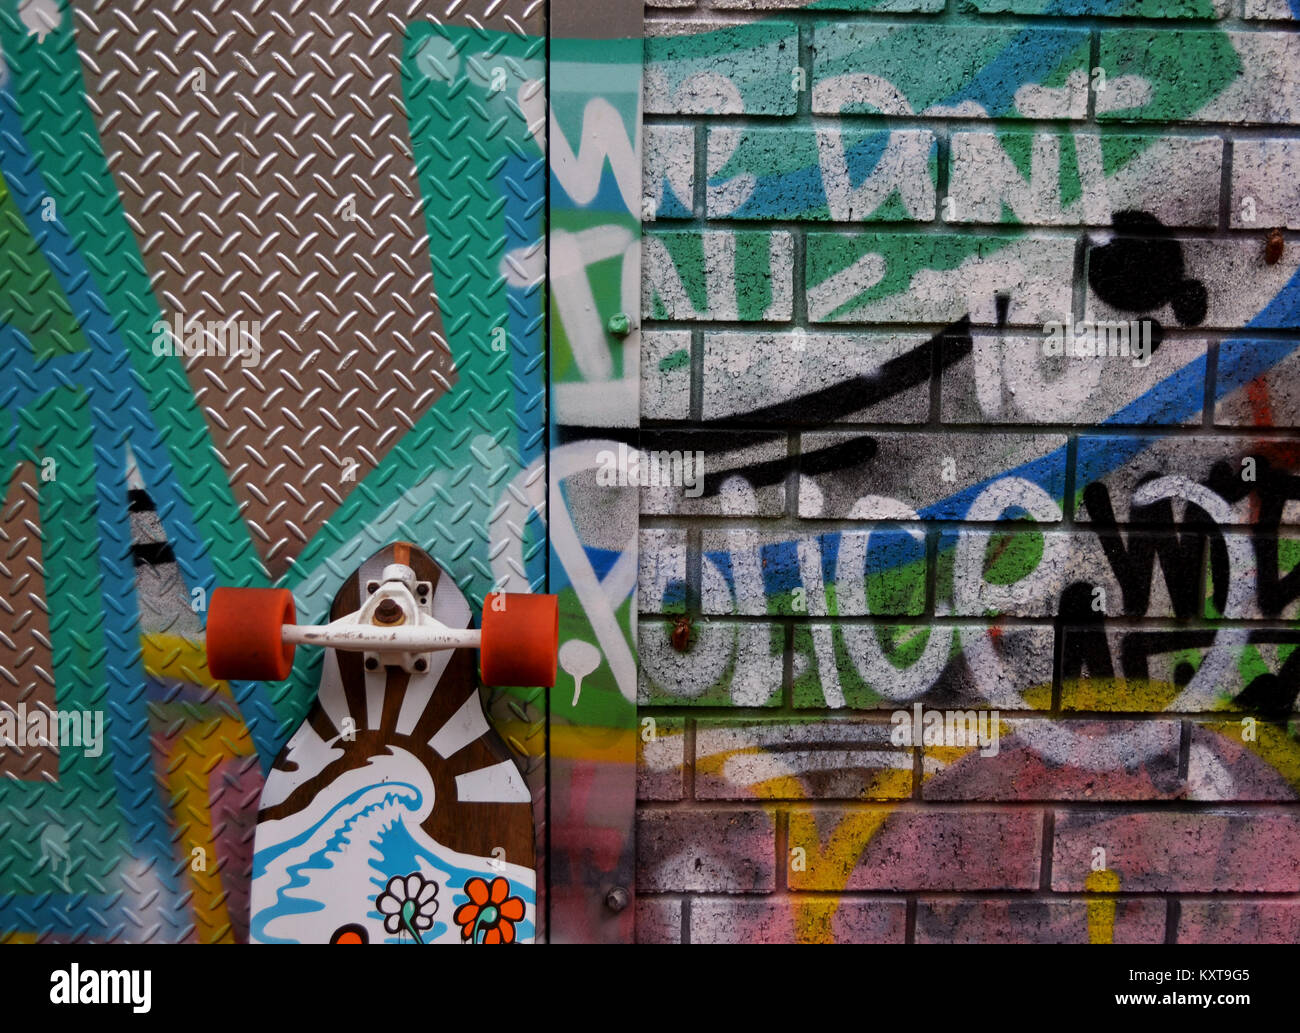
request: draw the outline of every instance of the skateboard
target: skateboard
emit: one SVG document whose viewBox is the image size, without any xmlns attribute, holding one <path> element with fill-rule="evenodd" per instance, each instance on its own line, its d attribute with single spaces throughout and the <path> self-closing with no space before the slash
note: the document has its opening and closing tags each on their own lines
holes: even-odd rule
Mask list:
<svg viewBox="0 0 1300 1033">
<path fill-rule="evenodd" d="M 319 690 L 306 718 L 277 757 L 264 783 L 255 835 L 249 941 L 267 943 L 531 943 L 537 927 L 532 797 L 509 750 L 485 717 L 472 649 L 480 650 L 482 681 L 493 686 L 553 686 L 556 676 L 558 617 L 555 595 L 491 593 L 485 600 L 480 629 L 474 630 L 470 606 L 451 576 L 416 545 L 397 541 L 369 558 L 339 589 L 327 625 L 296 625 L 293 595 L 286 589 L 217 588 L 210 601 L 207 630 L 208 667 L 218 679 L 281 680 L 289 676 L 296 645 L 325 647 Z"/>
</svg>

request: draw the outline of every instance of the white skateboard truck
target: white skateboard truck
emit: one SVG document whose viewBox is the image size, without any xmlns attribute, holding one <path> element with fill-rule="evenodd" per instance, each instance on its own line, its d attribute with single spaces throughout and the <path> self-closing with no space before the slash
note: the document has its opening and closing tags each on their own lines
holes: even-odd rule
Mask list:
<svg viewBox="0 0 1300 1033">
<path fill-rule="evenodd" d="M 364 652 L 366 668 L 397 667 L 412 675 L 429 670 L 433 651 L 462 648 L 479 649 L 483 683 L 496 686 L 553 686 L 556 678 L 558 634 L 558 601 L 556 595 L 491 593 L 485 597 L 480 630 L 448 627 L 433 616 L 433 584 L 418 579 L 414 570 L 403 563 L 385 565 L 380 579 L 366 584 L 367 596 L 358 609 L 324 625 L 298 625 L 292 593 L 285 589 L 218 587 L 212 595 L 207 624 L 208 667 L 214 677 L 231 680 L 283 680 L 289 676 L 297 644 Z"/>
</svg>

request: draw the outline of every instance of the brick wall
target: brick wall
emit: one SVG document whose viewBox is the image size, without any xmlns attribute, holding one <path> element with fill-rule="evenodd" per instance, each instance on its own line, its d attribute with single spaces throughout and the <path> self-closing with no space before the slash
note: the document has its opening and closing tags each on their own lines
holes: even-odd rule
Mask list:
<svg viewBox="0 0 1300 1033">
<path fill-rule="evenodd" d="M 1300 939 L 1300 649 L 1300 280 L 1300 5 L 1282 0 L 822 0 L 654 0 L 646 13 L 641 444 L 669 473 L 643 489 L 639 606 L 641 739 L 636 930 L 641 941 L 1235 941 Z M 924 737 L 928 713 L 985 712 L 986 745 Z"/>
</svg>

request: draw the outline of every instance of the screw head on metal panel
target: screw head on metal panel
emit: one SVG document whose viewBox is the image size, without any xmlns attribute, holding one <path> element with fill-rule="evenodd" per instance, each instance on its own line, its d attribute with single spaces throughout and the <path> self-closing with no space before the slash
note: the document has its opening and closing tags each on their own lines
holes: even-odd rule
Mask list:
<svg viewBox="0 0 1300 1033">
<path fill-rule="evenodd" d="M 614 912 L 618 913 L 626 909 L 630 902 L 630 895 L 627 889 L 621 886 L 615 886 L 607 892 L 605 899 L 605 906 Z"/>
<path fill-rule="evenodd" d="M 607 322 L 607 329 L 609 333 L 619 337 L 623 337 L 627 336 L 631 328 L 631 321 L 627 314 L 620 312 L 611 316 Z"/>
</svg>

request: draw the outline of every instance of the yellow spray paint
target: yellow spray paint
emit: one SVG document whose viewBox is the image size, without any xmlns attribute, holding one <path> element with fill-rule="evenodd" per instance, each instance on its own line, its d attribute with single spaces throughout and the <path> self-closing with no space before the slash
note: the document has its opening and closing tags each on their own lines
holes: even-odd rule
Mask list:
<svg viewBox="0 0 1300 1033">
<path fill-rule="evenodd" d="M 1117 902 L 1112 898 L 1090 898 L 1087 903 L 1087 919 L 1089 943 L 1113 944 Z M 1120 891 L 1120 879 L 1118 873 L 1108 869 L 1090 871 L 1085 880 L 1085 890 L 1090 893 L 1103 894 L 1114 894 Z"/>
</svg>

